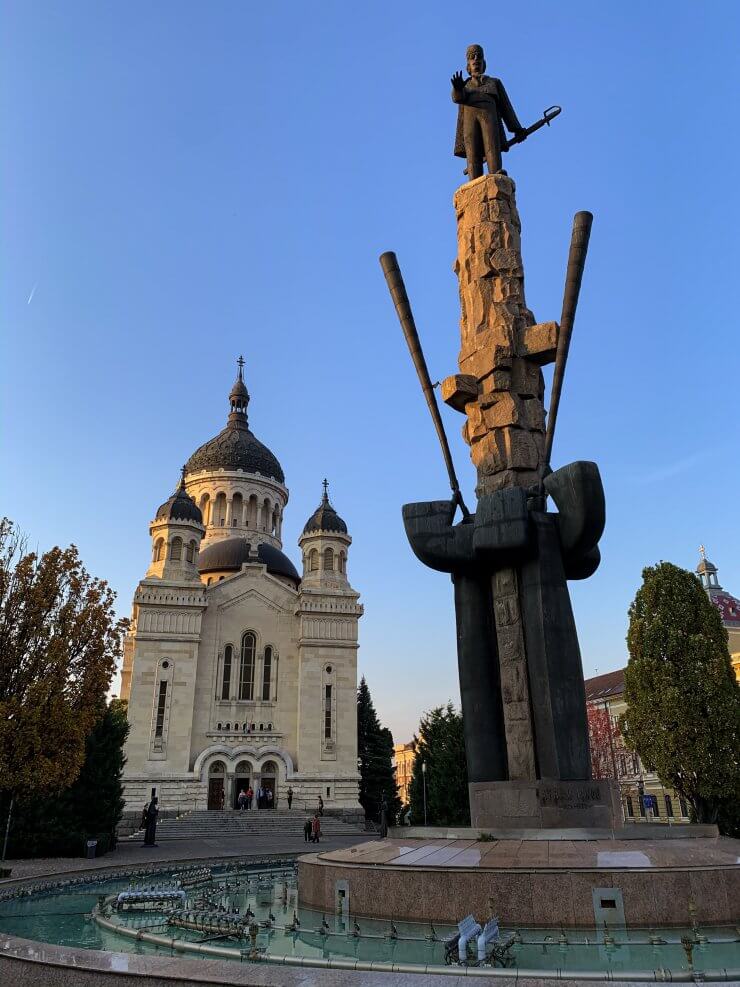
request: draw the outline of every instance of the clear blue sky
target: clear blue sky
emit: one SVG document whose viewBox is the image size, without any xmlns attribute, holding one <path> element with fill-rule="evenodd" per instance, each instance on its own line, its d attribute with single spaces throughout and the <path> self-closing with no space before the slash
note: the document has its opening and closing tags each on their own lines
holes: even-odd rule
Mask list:
<svg viewBox="0 0 740 987">
<path fill-rule="evenodd" d="M 286 551 L 297 561 L 297 537 L 329 476 L 332 498 L 354 536 L 349 572 L 364 601 L 360 659 L 381 716 L 398 740 L 409 739 L 423 709 L 457 696 L 452 589 L 446 577 L 422 568 L 406 546 L 400 504 L 446 496 L 447 482 L 428 416 L 377 263 L 383 249 L 398 251 L 434 380 L 454 372 L 459 343 L 452 196 L 463 165 L 450 154 L 455 122 L 448 81 L 472 41 L 485 44 L 490 72 L 503 78 L 522 122 L 534 121 L 550 103 L 564 106 L 562 117 L 506 158 L 519 192 L 528 303 L 540 321 L 558 318 L 572 214 L 590 208 L 596 218 L 554 451 L 555 465 L 581 458 L 598 460 L 606 486 L 608 518 L 601 569 L 589 582 L 571 585 L 587 676 L 625 662 L 626 612 L 644 566 L 663 558 L 693 568 L 703 540 L 725 586 L 740 596 L 738 410 L 738 201 L 737 46 L 740 6 L 734 2 L 452 4 L 433 1 L 391 4 L 4 0 L 1 4 L 2 226 L 2 507 L 40 547 L 76 542 L 90 571 L 111 580 L 124 615 L 149 559 L 148 521 L 176 484 L 180 464 L 223 426 L 236 355 L 245 353 L 251 425 L 281 460 L 291 493 L 284 530 Z M 456 462 L 471 501 L 474 473 L 460 435 L 462 417 L 444 408 Z"/>
</svg>

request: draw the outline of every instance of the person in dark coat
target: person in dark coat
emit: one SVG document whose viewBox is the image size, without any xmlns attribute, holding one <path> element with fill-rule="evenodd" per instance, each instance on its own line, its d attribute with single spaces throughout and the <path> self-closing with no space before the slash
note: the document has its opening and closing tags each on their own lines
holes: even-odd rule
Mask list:
<svg viewBox="0 0 740 987">
<path fill-rule="evenodd" d="M 144 842 L 144 846 L 151 847 L 156 847 L 155 839 L 158 813 L 158 799 L 156 796 L 151 799 L 146 812 L 146 825 Z"/>
<path fill-rule="evenodd" d="M 311 819 L 307 817 L 304 824 L 304 841 L 309 842 L 311 838 L 312 832 L 312 823 Z"/>
</svg>

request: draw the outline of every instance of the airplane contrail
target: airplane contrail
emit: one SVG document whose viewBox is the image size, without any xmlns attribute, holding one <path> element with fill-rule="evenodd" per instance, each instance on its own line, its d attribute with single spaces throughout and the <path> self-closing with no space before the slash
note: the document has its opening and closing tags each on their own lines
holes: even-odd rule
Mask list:
<svg viewBox="0 0 740 987">
<path fill-rule="evenodd" d="M 30 304 L 34 296 L 37 286 L 38 282 L 36 282 L 33 286 L 30 293 L 27 301 L 27 305 L 31 305 Z"/>
</svg>

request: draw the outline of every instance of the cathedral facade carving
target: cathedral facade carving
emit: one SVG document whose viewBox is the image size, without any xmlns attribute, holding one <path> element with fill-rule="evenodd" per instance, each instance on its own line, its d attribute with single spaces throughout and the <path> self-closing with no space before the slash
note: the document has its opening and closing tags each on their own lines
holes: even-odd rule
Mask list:
<svg viewBox="0 0 740 987">
<path fill-rule="evenodd" d="M 184 468 L 178 489 L 158 510 L 150 526 L 152 561 L 134 596 L 131 626 L 125 642 L 121 697 L 128 701 L 129 730 L 124 778 L 126 810 L 140 810 L 155 787 L 163 810 L 234 808 L 241 789 L 270 789 L 274 806 L 282 807 L 289 786 L 298 807 L 312 810 L 321 795 L 327 810 L 358 811 L 356 702 L 358 625 L 363 609 L 347 575 L 350 538 L 346 526 L 329 501 L 326 483 L 320 504 L 301 533 L 302 575 L 282 550 L 282 521 L 289 494 L 279 460 L 250 432 L 247 415 L 248 397 L 240 358 L 238 376 L 229 396 L 230 410 L 225 430 L 195 451 Z"/>
</svg>

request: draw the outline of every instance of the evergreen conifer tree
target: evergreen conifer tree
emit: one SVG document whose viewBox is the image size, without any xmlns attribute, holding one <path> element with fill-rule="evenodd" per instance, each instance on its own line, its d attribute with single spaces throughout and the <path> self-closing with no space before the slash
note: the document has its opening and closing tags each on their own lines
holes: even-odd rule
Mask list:
<svg viewBox="0 0 740 987">
<path fill-rule="evenodd" d="M 628 636 L 629 660 L 625 673 L 625 699 L 628 707 L 620 724 L 627 746 L 638 753 L 647 768 L 656 772 L 664 784 L 670 785 L 690 803 L 695 822 L 714 822 L 734 815 L 728 808 L 740 804 L 740 690 L 732 670 L 726 634 L 719 612 L 693 574 L 665 561 L 643 570 L 643 583 L 630 607 Z"/>
<path fill-rule="evenodd" d="M 431 826 L 470 825 L 467 775 L 462 714 L 449 703 L 424 714 L 420 723 L 418 735 L 414 737 L 415 754 L 410 791 L 410 799 L 413 825 L 424 825 L 424 781 L 426 785 L 426 822 Z M 422 763 L 426 763 L 426 779 L 422 769 Z"/>
<path fill-rule="evenodd" d="M 401 807 L 392 761 L 393 757 L 393 738 L 389 729 L 381 727 L 364 675 L 358 688 L 357 702 L 358 756 L 359 763 L 360 785 L 359 800 L 367 818 L 377 822 L 380 818 L 381 799 L 386 798 L 389 825 L 393 824 Z"/>
<path fill-rule="evenodd" d="M 106 708 L 101 701 L 100 716 L 86 740 L 85 758 L 78 778 L 69 788 L 50 796 L 30 794 L 16 803 L 14 823 L 10 839 L 10 853 L 12 857 L 35 856 L 75 856 L 84 854 L 86 839 L 98 839 L 98 852 L 104 852 L 115 843 L 115 832 L 124 807 L 122 779 L 124 761 L 123 748 L 129 728 L 126 716 L 126 704 L 114 699 Z"/>
</svg>

